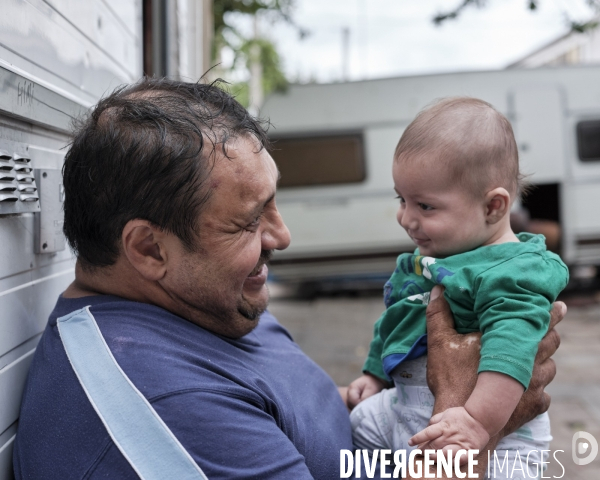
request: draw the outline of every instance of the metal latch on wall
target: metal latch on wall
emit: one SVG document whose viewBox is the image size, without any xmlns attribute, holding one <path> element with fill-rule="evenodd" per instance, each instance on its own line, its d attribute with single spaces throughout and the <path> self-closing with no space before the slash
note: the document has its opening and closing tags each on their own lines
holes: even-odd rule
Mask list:
<svg viewBox="0 0 600 480">
<path fill-rule="evenodd" d="M 61 171 L 56 169 L 35 169 L 35 181 L 38 186 L 41 207 L 41 211 L 35 215 L 36 224 L 35 233 L 35 253 L 52 253 L 64 250 L 66 242 L 63 232 L 64 215 L 63 211 L 64 191 Z"/>
</svg>

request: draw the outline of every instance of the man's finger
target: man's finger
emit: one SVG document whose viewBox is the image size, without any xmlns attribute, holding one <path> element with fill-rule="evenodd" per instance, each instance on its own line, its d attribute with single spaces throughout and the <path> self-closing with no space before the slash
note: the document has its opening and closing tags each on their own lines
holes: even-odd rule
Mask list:
<svg viewBox="0 0 600 480">
<path fill-rule="evenodd" d="M 558 333 L 554 328 L 546 334 L 540 342 L 538 346 L 538 350 L 536 356 L 536 363 L 540 363 L 544 362 L 550 358 L 556 351 L 560 345 L 560 337 Z"/>
<path fill-rule="evenodd" d="M 550 321 L 549 330 L 553 329 L 559 322 L 563 319 L 567 312 L 567 306 L 562 302 L 558 301 L 554 302 L 551 310 L 551 317 Z"/>
<path fill-rule="evenodd" d="M 554 328 L 564 317 L 566 315 L 567 309 L 566 305 L 562 302 L 555 302 L 552 307 L 549 330 L 541 341 L 538 347 L 538 351 L 536 357 L 536 362 L 543 362 L 552 356 L 558 348 L 560 344 L 560 336 Z"/>
<path fill-rule="evenodd" d="M 443 295 L 444 289 L 440 286 L 435 286 L 431 292 L 430 299 L 426 312 L 427 328 L 428 338 L 434 337 L 449 333 L 455 333 L 453 317 L 448 304 Z"/>
<path fill-rule="evenodd" d="M 534 374 L 531 379 L 536 382 L 531 386 L 536 387 L 542 386 L 542 388 L 548 385 L 554 378 L 556 374 L 556 364 L 552 359 L 548 359 L 542 363 L 534 368 Z"/>
<path fill-rule="evenodd" d="M 543 402 L 542 406 L 543 412 L 541 413 L 545 413 L 549 409 L 551 402 L 551 397 L 548 393 L 544 392 L 543 395 Z"/>
</svg>

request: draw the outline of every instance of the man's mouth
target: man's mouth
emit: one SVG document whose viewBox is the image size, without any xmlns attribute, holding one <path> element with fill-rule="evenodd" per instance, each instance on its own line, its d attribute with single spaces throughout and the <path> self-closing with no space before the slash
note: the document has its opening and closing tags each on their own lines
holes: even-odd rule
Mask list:
<svg viewBox="0 0 600 480">
<path fill-rule="evenodd" d="M 270 250 L 262 250 L 261 253 L 258 263 L 249 275 L 249 277 L 255 276 L 259 275 L 262 271 L 265 265 L 270 259 L 274 251 Z"/>
<path fill-rule="evenodd" d="M 263 263 L 259 263 L 252 271 L 249 276 L 250 277 L 258 275 L 261 271 L 262 269 L 265 264 Z"/>
</svg>

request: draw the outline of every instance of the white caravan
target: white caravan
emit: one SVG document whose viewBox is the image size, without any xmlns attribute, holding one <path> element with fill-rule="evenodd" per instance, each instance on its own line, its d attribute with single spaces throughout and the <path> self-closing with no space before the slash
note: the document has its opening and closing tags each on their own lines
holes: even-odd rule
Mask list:
<svg viewBox="0 0 600 480">
<path fill-rule="evenodd" d="M 121 84 L 135 81 L 142 76 L 143 44 L 152 62 L 153 69 L 192 78 L 203 69 L 198 48 L 203 44 L 197 27 L 202 3 L 192 0 L 3 0 L 0 18 L 0 480 L 12 479 L 12 447 L 17 427 L 20 401 L 27 372 L 35 348 L 58 296 L 74 278 L 74 260 L 62 233 L 63 216 L 61 171 L 72 120 L 84 113 L 105 94 Z"/>
<path fill-rule="evenodd" d="M 600 264 L 600 67 L 570 67 L 443 74 L 330 84 L 293 85 L 285 94 L 270 95 L 260 113 L 273 123 L 272 137 L 276 141 L 273 155 L 283 175 L 277 198 L 278 206 L 292 234 L 292 246 L 274 256 L 271 270 L 274 279 L 289 282 L 385 277 L 393 270 L 395 257 L 401 252 L 414 250 L 414 245 L 396 222 L 397 201 L 394 197 L 391 169 L 393 152 L 403 130 L 420 110 L 437 98 L 462 95 L 480 98 L 491 103 L 511 120 L 518 143 L 522 168 L 536 188 L 524 202 L 533 217 L 560 222 L 562 229 L 561 257 L 570 265 Z"/>
</svg>

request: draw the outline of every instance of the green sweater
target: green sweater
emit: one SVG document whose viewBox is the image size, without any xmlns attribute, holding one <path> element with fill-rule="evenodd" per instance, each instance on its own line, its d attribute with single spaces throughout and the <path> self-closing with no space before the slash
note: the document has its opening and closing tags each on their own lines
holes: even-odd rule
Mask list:
<svg viewBox="0 0 600 480">
<path fill-rule="evenodd" d="M 546 250 L 544 236 L 524 233 L 517 235 L 521 243 L 507 243 L 479 247 L 471 251 L 440 259 L 412 254 L 403 254 L 398 257 L 396 270 L 384 287 L 385 303 L 387 308 L 375 325 L 374 334 L 364 371 L 384 379 L 403 361 L 418 357 L 426 353 L 426 325 L 425 312 L 430 292 L 435 285 L 443 285 L 459 333 L 482 332 L 481 358 L 478 371 L 492 371 L 507 374 L 528 388 L 538 344 L 548 329 L 551 305 L 568 281 L 568 269 L 558 256 Z"/>
</svg>

